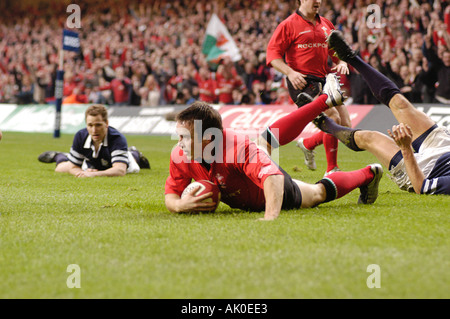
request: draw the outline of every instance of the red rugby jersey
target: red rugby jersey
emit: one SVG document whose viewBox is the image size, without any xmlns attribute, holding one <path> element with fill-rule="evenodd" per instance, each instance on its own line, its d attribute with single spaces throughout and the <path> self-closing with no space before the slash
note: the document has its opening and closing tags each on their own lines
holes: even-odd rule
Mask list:
<svg viewBox="0 0 450 319">
<path fill-rule="evenodd" d="M 315 25 L 303 18 L 297 11 L 279 24 L 275 30 L 268 44 L 266 56 L 266 62 L 269 67 L 272 60 L 284 58 L 285 62 L 293 69 L 304 74 L 324 77 L 330 72 L 327 63 L 328 56 L 332 56 L 333 62 L 337 63 L 339 60 L 335 57 L 333 57 L 334 51 L 328 49 L 326 39 L 330 32 L 335 29 L 332 23 L 324 17 L 317 16 Z"/>
<path fill-rule="evenodd" d="M 209 103 L 215 103 L 216 96 L 215 95 L 216 84 L 214 80 L 212 78 L 204 79 L 201 77 L 199 73 L 195 73 L 195 79 L 197 82 L 198 86 L 201 91 L 199 94 L 199 100 Z M 205 91 L 209 93 L 208 94 L 204 93 Z"/>
<path fill-rule="evenodd" d="M 283 175 L 277 165 L 261 150 L 252 142 L 248 138 L 229 129 L 225 129 L 222 146 L 223 153 L 218 156 L 219 160 L 212 163 L 209 171 L 200 163 L 189 160 L 178 146 L 173 149 L 170 160 L 169 175 L 165 184 L 165 194 L 173 193 L 180 196 L 187 185 L 191 183 L 192 179 L 197 180 L 207 179 L 213 182 L 219 186 L 221 193 L 221 201 L 233 208 L 238 208 L 246 210 L 261 211 L 265 210 L 265 198 L 263 188 L 263 184 L 266 178 L 271 175 Z"/>
<path fill-rule="evenodd" d="M 224 77 L 221 73 L 217 73 L 216 76 L 216 88 L 218 89 L 227 88 L 230 90 L 227 92 L 223 92 L 218 95 L 219 101 L 219 103 L 228 104 L 233 104 L 233 97 L 232 92 L 234 89 L 238 89 L 242 90 L 245 88 L 244 84 L 238 76 L 237 74 L 232 77 L 233 78 L 228 78 Z"/>
</svg>

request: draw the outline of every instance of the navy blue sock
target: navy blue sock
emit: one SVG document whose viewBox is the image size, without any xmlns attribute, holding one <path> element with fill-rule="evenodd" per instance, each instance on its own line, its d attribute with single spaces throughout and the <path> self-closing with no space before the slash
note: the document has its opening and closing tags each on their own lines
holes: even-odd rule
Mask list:
<svg viewBox="0 0 450 319">
<path fill-rule="evenodd" d="M 58 164 L 62 162 L 68 161 L 68 157 L 63 153 L 59 153 L 55 156 L 55 160 L 56 164 Z"/>
<path fill-rule="evenodd" d="M 381 73 L 365 62 L 358 55 L 350 60 L 349 64 L 355 68 L 363 77 L 367 83 L 377 100 L 389 107 L 389 103 L 392 98 L 395 94 L 401 93 L 398 87 L 391 80 Z"/>
<path fill-rule="evenodd" d="M 358 147 L 354 139 L 355 132 L 361 129 L 355 129 L 339 125 L 334 121 L 328 117 L 323 116 L 321 121 L 318 127 L 323 131 L 332 135 L 342 142 L 345 145 L 349 148 L 355 151 L 364 151 Z"/>
</svg>

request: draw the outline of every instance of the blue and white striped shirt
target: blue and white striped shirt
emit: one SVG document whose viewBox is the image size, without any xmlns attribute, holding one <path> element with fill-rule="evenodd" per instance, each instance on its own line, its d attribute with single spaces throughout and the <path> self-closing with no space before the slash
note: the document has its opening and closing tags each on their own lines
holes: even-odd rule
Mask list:
<svg viewBox="0 0 450 319">
<path fill-rule="evenodd" d="M 81 167 L 84 160 L 86 160 L 88 167 L 100 170 L 105 170 L 112 167 L 112 163 L 121 162 L 129 165 L 128 156 L 128 150 L 127 141 L 124 135 L 114 128 L 109 126 L 106 136 L 99 148 L 98 152 L 96 152 L 90 136 L 86 128 L 82 129 L 75 134 L 73 142 L 68 159 L 74 164 Z"/>
</svg>

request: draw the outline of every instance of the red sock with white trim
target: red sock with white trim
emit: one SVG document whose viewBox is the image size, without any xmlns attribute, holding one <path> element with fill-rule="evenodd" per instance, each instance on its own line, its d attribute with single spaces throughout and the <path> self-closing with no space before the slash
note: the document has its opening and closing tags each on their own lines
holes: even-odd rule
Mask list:
<svg viewBox="0 0 450 319">
<path fill-rule="evenodd" d="M 331 201 L 335 199 L 339 198 L 347 194 L 353 190 L 369 183 L 373 180 L 374 176 L 370 166 L 365 166 L 367 167 L 354 171 L 345 172 L 341 171 L 335 172 L 322 179 L 317 183 L 322 183 L 325 187 L 327 194 L 325 202 Z"/>
</svg>

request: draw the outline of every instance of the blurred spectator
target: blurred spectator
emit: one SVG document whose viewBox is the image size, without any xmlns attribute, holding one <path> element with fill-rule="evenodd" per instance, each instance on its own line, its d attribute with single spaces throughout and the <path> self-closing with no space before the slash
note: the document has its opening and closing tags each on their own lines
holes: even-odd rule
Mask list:
<svg viewBox="0 0 450 319">
<path fill-rule="evenodd" d="M 88 103 L 88 97 L 81 88 L 82 87 L 78 86 L 74 88 L 69 96 L 65 97 L 62 102 L 64 104 L 73 104 Z"/>
<path fill-rule="evenodd" d="M 290 97 L 289 93 L 287 89 L 283 87 L 279 87 L 276 92 L 276 98 L 273 104 L 281 104 L 279 105 L 287 104 L 291 104 L 293 103 Z"/>
<path fill-rule="evenodd" d="M 438 43 L 437 46 L 433 39 L 433 28 L 434 22 L 431 22 L 422 47 L 423 52 L 426 59 L 424 75 L 425 81 L 429 83 L 434 83 L 436 88 L 435 91 L 435 98 L 439 103 L 450 104 L 450 41 L 445 45 L 437 39 Z M 448 34 L 446 30 L 441 30 L 442 34 Z M 450 8 L 449 6 L 447 11 L 448 12 Z"/>
<path fill-rule="evenodd" d="M 131 104 L 131 95 L 133 87 L 131 81 L 128 77 L 125 77 L 124 71 L 123 67 L 120 66 L 115 69 L 115 78 L 111 80 L 110 84 L 101 87 L 100 90 L 111 90 L 113 99 L 113 105 L 120 106 L 125 106 Z"/>
<path fill-rule="evenodd" d="M 195 78 L 197 82 L 199 90 L 199 100 L 209 103 L 215 103 L 216 101 L 215 88 L 216 90 L 216 83 L 213 79 L 211 73 L 206 66 L 202 66 L 196 74 Z"/>
<path fill-rule="evenodd" d="M 243 78 L 245 86 L 246 86 L 247 90 L 251 90 L 253 81 L 256 79 L 256 75 L 257 76 L 255 67 L 251 61 L 247 61 L 249 62 L 245 62 L 244 67 L 244 71 Z"/>
<path fill-rule="evenodd" d="M 245 86 L 241 78 L 238 74 L 230 58 L 225 58 L 219 66 L 217 70 L 216 77 L 216 87 L 215 92 L 218 97 L 218 104 L 233 104 L 233 98 L 232 93 L 234 89 L 238 89 L 245 93 Z"/>
<path fill-rule="evenodd" d="M 214 93 L 216 80 L 241 82 L 235 87 L 242 88 L 241 103 L 274 103 L 274 94 L 270 97 L 271 83 L 279 81 L 283 76 L 265 64 L 265 51 L 268 41 L 276 26 L 297 8 L 297 1 L 289 0 L 274 1 L 232 0 L 166 1 L 108 0 L 99 2 L 83 1 L 79 2 L 82 12 L 82 28 L 75 31 L 80 33 L 82 54 L 65 52 L 64 70 L 66 75 L 64 97 L 72 96 L 74 88 L 78 86 L 79 94 L 85 95 L 89 103 L 154 106 L 176 103 L 178 93 L 182 92 L 187 100 L 198 99 L 213 103 L 236 103 L 231 90 L 224 84 L 221 101 Z M 450 6 L 446 0 L 416 0 L 362 1 L 323 0 L 320 14 L 327 18 L 346 35 L 347 39 L 367 62 L 371 58 L 373 64 L 378 63 L 381 70 L 398 84 L 403 81 L 400 76 L 400 67 L 407 66 L 412 89 L 409 98 L 425 101 L 449 101 L 448 64 L 446 50 L 450 50 Z M 8 2 L 8 19 L 0 19 L 0 103 L 44 103 L 54 101 L 54 88 L 64 19 L 60 18 L 68 5 L 63 1 L 48 1 L 49 5 L 42 5 L 43 1 Z M 210 70 L 201 50 L 207 24 L 213 12 L 217 13 L 227 27 L 240 49 L 242 60 L 231 64 L 233 70 L 231 76 Z M 370 103 L 370 96 L 355 71 L 347 77 L 342 77 L 343 83 L 353 83 L 349 86 L 354 103 Z M 369 25 L 368 4 L 379 4 L 381 12 L 380 25 Z M 432 41 L 432 54 L 429 46 L 422 52 L 423 44 Z M 277 89 L 277 100 L 283 90 Z M 120 68 L 124 78 L 119 79 Z"/>
<path fill-rule="evenodd" d="M 256 105 L 266 104 L 270 101 L 270 97 L 269 94 L 266 89 L 266 82 L 254 81 L 253 83 L 252 92 L 255 98 L 254 103 Z"/>
<path fill-rule="evenodd" d="M 140 90 L 141 100 L 141 105 L 144 106 L 149 106 L 154 107 L 160 104 L 160 88 L 156 80 L 154 75 L 150 74 L 146 78 L 144 85 L 142 86 Z"/>
<path fill-rule="evenodd" d="M 20 104 L 29 104 L 36 103 L 36 102 L 33 97 L 34 93 L 34 85 L 31 79 L 31 76 L 27 75 L 22 78 L 20 90 L 15 96 L 17 99 L 17 103 Z"/>
<path fill-rule="evenodd" d="M 238 89 L 235 89 L 232 91 L 233 103 L 231 104 L 238 105 L 242 104 L 243 95 L 242 91 Z"/>
<path fill-rule="evenodd" d="M 134 106 L 140 106 L 141 104 L 141 93 L 140 95 L 141 82 L 138 75 L 134 74 L 133 73 L 131 80 L 131 89 L 130 96 L 129 105 Z"/>
<path fill-rule="evenodd" d="M 247 93 L 243 94 L 240 104 L 253 105 L 262 104 L 260 103 L 256 103 L 256 97 L 253 91 L 247 91 Z"/>
</svg>

